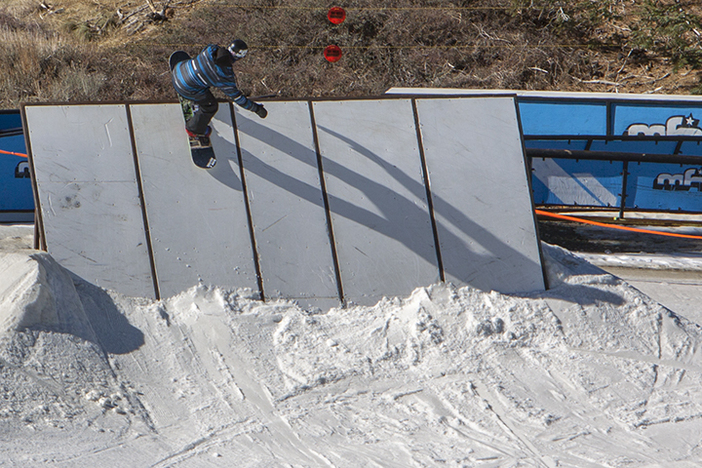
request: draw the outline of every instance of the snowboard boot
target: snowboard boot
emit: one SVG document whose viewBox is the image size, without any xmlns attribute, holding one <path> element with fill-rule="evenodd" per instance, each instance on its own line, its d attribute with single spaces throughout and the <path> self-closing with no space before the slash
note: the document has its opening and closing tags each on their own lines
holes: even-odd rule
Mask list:
<svg viewBox="0 0 702 468">
<path fill-rule="evenodd" d="M 196 147 L 206 147 L 211 146 L 210 136 L 212 132 L 212 128 L 208 125 L 206 129 L 205 134 L 196 134 L 192 132 L 186 127 L 186 131 L 188 135 L 190 143 L 191 148 Z"/>
</svg>

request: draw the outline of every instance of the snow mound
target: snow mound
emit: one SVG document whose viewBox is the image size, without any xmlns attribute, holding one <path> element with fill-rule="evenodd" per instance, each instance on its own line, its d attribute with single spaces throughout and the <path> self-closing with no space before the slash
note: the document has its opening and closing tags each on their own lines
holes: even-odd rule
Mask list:
<svg viewBox="0 0 702 468">
<path fill-rule="evenodd" d="M 629 466 L 689 466 L 702 459 L 696 434 L 702 429 L 702 335 L 698 326 L 672 313 L 637 290 L 561 248 L 544 245 L 544 257 L 551 290 L 522 297 L 440 284 L 418 288 L 407 298 L 385 298 L 374 306 L 307 310 L 290 301 L 259 302 L 250 291 L 197 286 L 162 301 L 127 297 L 90 285 L 64 271 L 47 254 L 16 254 L 1 257 L 3 328 L 0 356 L 4 393 L 0 422 L 9 460 L 25 466 L 68 463 L 72 466 L 114 465 L 149 466 Z M 36 443 L 22 444 L 29 428 L 41 434 Z"/>
<path fill-rule="evenodd" d="M 18 253 L 0 254 L 0 330 L 9 331 L 37 327 L 59 329 L 67 328 L 80 335 L 89 334 L 89 326 L 81 303 L 68 273 L 62 268 L 48 254 L 40 253 L 28 254 Z"/>
<path fill-rule="evenodd" d="M 118 382 L 74 284 L 75 280 L 46 253 L 30 252 L 0 253 L 0 321 L 0 377 L 4 397 L 0 415 L 0 421 L 20 421 L 23 428 L 31 427 L 85 425 L 87 421 L 94 423 L 107 409 L 118 413 L 135 413 L 139 409 Z"/>
</svg>

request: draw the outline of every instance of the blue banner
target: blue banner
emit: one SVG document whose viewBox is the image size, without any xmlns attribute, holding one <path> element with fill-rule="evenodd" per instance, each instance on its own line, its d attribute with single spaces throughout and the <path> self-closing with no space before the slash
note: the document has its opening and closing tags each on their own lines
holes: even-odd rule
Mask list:
<svg viewBox="0 0 702 468">
<path fill-rule="evenodd" d="M 676 210 L 697 212 L 702 211 L 702 167 L 676 164 L 659 164 L 649 163 L 633 164 L 629 163 L 628 173 L 626 209 L 639 209 Z"/>
<path fill-rule="evenodd" d="M 0 212 L 33 211 L 34 207 L 33 195 L 27 158 L 0 153 Z M 22 154 L 26 154 L 26 149 L 23 134 L 8 136 L 0 136 L 0 145 L 0 150 Z M 22 124 L 19 112 L 5 111 L 0 114 L 0 135 L 3 131 L 14 130 L 21 130 Z M 3 216 L 2 221 L 14 221 L 10 218 Z"/>
<path fill-rule="evenodd" d="M 641 104 L 615 103 L 613 107 L 614 117 L 613 134 L 633 136 L 639 135 L 652 136 L 702 136 L 702 129 L 699 125 L 702 114 L 702 103 L 680 104 Z"/>
<path fill-rule="evenodd" d="M 607 104 L 600 102 L 581 102 L 559 99 L 533 101 L 520 99 L 518 104 L 522 128 L 524 135 L 605 135 L 607 128 Z"/>
<path fill-rule="evenodd" d="M 598 207 L 617 207 L 621 204 L 622 175 L 623 163 L 619 162 L 534 158 L 532 162 L 533 173 L 532 178 L 533 197 L 536 204 Z"/>
<path fill-rule="evenodd" d="M 702 156 L 702 101 L 643 100 L 620 97 L 611 99 L 595 98 L 586 103 L 574 98 L 522 98 L 518 100 L 526 148 L 564 149 L 671 155 L 689 155 Z M 549 161 L 532 161 L 532 183 L 535 204 L 544 204 L 601 207 L 621 206 L 621 196 L 624 189 L 623 162 L 553 159 Z M 663 163 L 630 163 L 627 170 L 625 208 L 695 212 L 702 212 L 702 167 Z M 647 140 L 630 140 L 606 141 L 606 137 L 637 137 L 647 137 Z M 551 136 L 565 137 L 560 140 L 530 140 L 528 136 Z M 577 136 L 603 136 L 599 139 L 592 139 L 588 147 L 586 140 Z M 650 137 L 662 137 L 657 141 L 652 141 Z M 680 141 L 684 137 L 693 141 Z"/>
<path fill-rule="evenodd" d="M 22 128 L 22 123 L 20 113 L 17 111 L 0 111 L 0 130 L 5 130 L 17 128 Z"/>
</svg>

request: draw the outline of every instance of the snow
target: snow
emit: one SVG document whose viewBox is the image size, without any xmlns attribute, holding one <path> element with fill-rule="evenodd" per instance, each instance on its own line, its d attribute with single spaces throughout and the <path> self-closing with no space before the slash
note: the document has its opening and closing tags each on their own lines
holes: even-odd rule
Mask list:
<svg viewBox="0 0 702 468">
<path fill-rule="evenodd" d="M 366 467 L 693 467 L 702 464 L 702 335 L 698 320 L 666 306 L 592 263 L 614 261 L 619 268 L 646 261 L 659 265 L 646 281 L 654 284 L 654 272 L 687 268 L 693 260 L 674 256 L 589 256 L 577 255 L 554 245 L 542 244 L 550 290 L 522 297 L 438 284 L 417 288 L 409 297 L 385 298 L 374 306 L 308 311 L 289 301 L 261 303 L 247 290 L 227 290 L 200 284 L 162 301 L 124 296 L 89 284 L 62 268 L 49 254 L 32 250 L 32 226 L 0 226 L 0 466 L 300 467 L 305 466 Z M 657 285 L 652 292 L 675 287 Z"/>
</svg>

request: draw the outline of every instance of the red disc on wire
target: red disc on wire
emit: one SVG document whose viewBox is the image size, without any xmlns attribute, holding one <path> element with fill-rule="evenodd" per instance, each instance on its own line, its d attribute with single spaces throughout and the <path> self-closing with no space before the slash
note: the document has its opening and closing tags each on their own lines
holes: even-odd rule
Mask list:
<svg viewBox="0 0 702 468">
<path fill-rule="evenodd" d="M 330 62 L 336 62 L 342 58 L 342 52 L 340 47 L 336 45 L 328 45 L 324 50 L 324 58 Z"/>
<path fill-rule="evenodd" d="M 330 22 L 336 25 L 341 24 L 345 20 L 346 14 L 345 10 L 340 7 L 333 7 L 328 10 L 328 18 Z"/>
</svg>

